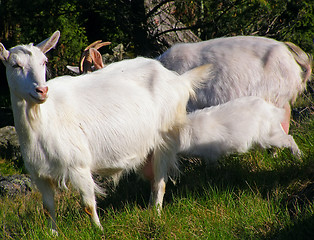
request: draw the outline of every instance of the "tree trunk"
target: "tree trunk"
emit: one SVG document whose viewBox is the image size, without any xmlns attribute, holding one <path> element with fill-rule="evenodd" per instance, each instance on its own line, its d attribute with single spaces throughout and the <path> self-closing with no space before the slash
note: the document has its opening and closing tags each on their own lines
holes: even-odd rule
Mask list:
<svg viewBox="0 0 314 240">
<path fill-rule="evenodd" d="M 168 48 L 174 44 L 180 42 L 197 42 L 201 40 L 189 29 L 181 22 L 176 19 L 173 14 L 175 11 L 174 1 L 164 0 L 145 0 L 144 5 L 146 13 L 148 30 L 148 36 L 152 39 L 159 45 L 161 52 L 165 51 Z"/>
<path fill-rule="evenodd" d="M 182 23 L 175 18 L 174 14 L 176 9 L 174 3 L 176 1 L 164 0 L 131 0 L 131 11 L 132 33 L 133 40 L 135 45 L 135 49 L 138 49 L 137 54 L 147 56 L 154 57 L 160 54 L 176 43 L 181 42 L 197 42 L 201 40 L 188 28 Z"/>
</svg>

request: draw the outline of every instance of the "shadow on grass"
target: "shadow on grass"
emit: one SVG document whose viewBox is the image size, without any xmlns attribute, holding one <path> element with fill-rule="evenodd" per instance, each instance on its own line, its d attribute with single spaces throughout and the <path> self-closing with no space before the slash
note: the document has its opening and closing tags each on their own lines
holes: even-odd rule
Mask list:
<svg viewBox="0 0 314 240">
<path fill-rule="evenodd" d="M 115 189 L 112 184 L 108 183 L 106 187 L 106 192 L 107 196 L 103 197 L 98 196 L 97 203 L 98 207 L 104 210 L 108 208 L 113 209 L 118 211 L 119 210 L 124 209 L 127 204 L 131 206 L 135 205 L 140 208 L 147 208 L 150 194 L 150 186 L 149 182 L 139 178 L 139 176 L 134 173 L 130 173 L 122 178 Z"/>
<path fill-rule="evenodd" d="M 264 239 L 279 240 L 285 240 L 289 239 L 298 240 L 310 240 L 314 239 L 314 216 L 312 215 L 313 216 L 309 216 L 297 221 L 291 226 L 275 231 L 272 233 L 267 235 Z"/>
<path fill-rule="evenodd" d="M 189 195 L 194 192 L 201 197 L 205 187 L 210 186 L 222 191 L 233 189 L 236 191 L 249 190 L 260 193 L 263 198 L 267 199 L 272 192 L 279 188 L 284 190 L 285 196 L 280 196 L 284 199 L 281 204 L 284 209 L 287 205 L 292 214 L 295 205 L 306 205 L 310 201 L 314 202 L 314 184 L 310 186 L 314 181 L 314 153 L 312 145 L 313 139 L 311 128 L 313 128 L 313 119 L 302 115 L 303 121 L 293 122 L 292 128 L 292 132 L 305 154 L 301 160 L 295 159 L 288 149 L 280 150 L 277 158 L 274 158 L 272 152 L 262 149 L 245 154 L 240 155 L 236 154 L 224 158 L 221 165 L 206 168 L 203 162 L 199 159 L 192 159 L 180 158 L 180 166 L 181 174 L 175 186 L 170 180 L 167 185 L 164 201 L 165 204 L 173 202 L 173 197 L 180 196 L 184 197 Z M 98 199 L 98 204 L 101 208 L 105 209 L 109 207 L 117 210 L 125 207 L 126 204 L 135 205 L 141 208 L 146 208 L 148 204 L 150 193 L 150 187 L 149 183 L 141 179 L 135 174 L 130 174 L 122 179 L 114 191 L 108 191 L 108 196 L 105 198 Z M 300 191 L 310 185 L 308 192 L 306 193 Z"/>
<path fill-rule="evenodd" d="M 224 163 L 220 165 L 206 168 L 205 164 L 200 159 L 187 159 L 181 158 L 181 174 L 175 186 L 170 180 L 167 184 L 166 193 L 164 199 L 165 204 L 173 203 L 173 197 L 179 196 L 184 197 L 194 193 L 198 196 L 202 196 L 205 186 L 210 186 L 223 191 L 232 189 L 239 190 L 252 190 L 260 193 L 263 198 L 267 199 L 272 191 L 275 191 L 277 187 L 288 188 L 295 183 L 304 183 L 311 184 L 314 180 L 314 161 L 310 160 L 311 155 L 303 159 L 303 162 L 295 161 L 287 150 L 289 156 L 284 161 L 282 156 L 281 159 L 270 159 L 273 161 L 281 161 L 279 166 L 274 170 L 263 170 L 256 168 L 256 163 L 249 162 L 244 162 L 241 155 L 234 155 L 224 159 Z M 130 174 L 122 179 L 115 190 L 108 190 L 108 197 L 98 199 L 98 206 L 105 210 L 108 207 L 118 210 L 124 208 L 126 204 L 135 205 L 141 208 L 146 208 L 148 204 L 150 193 L 150 186 L 148 182 L 141 179 L 135 174 Z M 308 192 L 299 193 L 294 191 L 300 190 L 300 186 L 295 189 L 291 189 L 284 200 L 283 206 L 291 204 L 293 197 L 297 197 L 298 203 L 306 204 L 307 201 L 303 200 L 307 198 L 313 201 L 314 191 L 314 183 Z M 270 155 L 266 150 L 263 154 Z M 267 161 L 269 156 L 263 160 Z M 294 205 L 292 203 L 291 212 Z"/>
</svg>

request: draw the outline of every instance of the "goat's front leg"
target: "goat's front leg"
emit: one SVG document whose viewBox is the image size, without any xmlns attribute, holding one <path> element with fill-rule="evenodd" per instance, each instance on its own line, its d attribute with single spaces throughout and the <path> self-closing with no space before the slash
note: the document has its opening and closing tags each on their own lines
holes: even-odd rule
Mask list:
<svg viewBox="0 0 314 240">
<path fill-rule="evenodd" d="M 52 180 L 46 178 L 32 177 L 37 187 L 41 193 L 42 195 L 43 206 L 45 214 L 49 217 L 49 226 L 51 230 L 52 234 L 56 234 L 57 236 L 57 229 L 55 213 L 55 209 L 54 194 L 55 196 L 54 186 Z"/>
<path fill-rule="evenodd" d="M 85 168 L 76 168 L 70 170 L 69 173 L 70 180 L 74 187 L 78 189 L 80 192 L 82 198 L 82 202 L 84 207 L 84 211 L 89 215 L 96 226 L 103 230 L 103 228 L 100 223 L 99 218 L 96 211 L 95 188 L 95 184 L 92 177 L 90 170 L 91 169 Z"/>
</svg>

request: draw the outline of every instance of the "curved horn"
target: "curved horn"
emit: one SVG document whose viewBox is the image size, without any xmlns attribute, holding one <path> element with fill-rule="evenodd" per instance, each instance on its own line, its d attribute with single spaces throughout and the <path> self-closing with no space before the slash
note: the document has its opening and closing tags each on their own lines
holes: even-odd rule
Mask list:
<svg viewBox="0 0 314 240">
<path fill-rule="evenodd" d="M 83 52 L 81 56 L 79 64 L 79 69 L 81 75 L 83 72 L 83 64 L 86 57 L 86 52 Z"/>
<path fill-rule="evenodd" d="M 93 60 L 92 59 L 90 55 L 88 50 L 83 52 L 81 57 L 79 67 L 80 73 L 87 72 L 87 71 L 91 71 L 91 68 Z"/>
<path fill-rule="evenodd" d="M 103 43 L 99 43 L 94 46 L 94 48 L 98 50 L 100 48 L 104 46 L 109 45 L 112 43 L 110 42 L 101 42 Z"/>
<path fill-rule="evenodd" d="M 101 41 L 103 40 L 98 40 L 94 42 L 87 46 L 84 50 L 84 51 L 88 50 L 93 47 L 99 43 L 103 42 Z"/>
</svg>

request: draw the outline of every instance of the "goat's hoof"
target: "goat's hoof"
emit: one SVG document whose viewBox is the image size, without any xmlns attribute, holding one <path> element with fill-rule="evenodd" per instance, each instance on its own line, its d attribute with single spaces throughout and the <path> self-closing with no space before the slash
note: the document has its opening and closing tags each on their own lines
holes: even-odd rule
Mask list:
<svg viewBox="0 0 314 240">
<path fill-rule="evenodd" d="M 304 155 L 302 151 L 299 150 L 293 153 L 293 154 L 297 159 L 301 160 Z"/>
</svg>

